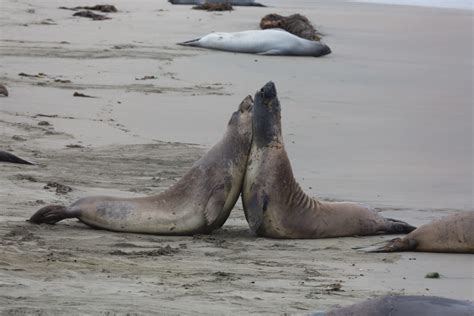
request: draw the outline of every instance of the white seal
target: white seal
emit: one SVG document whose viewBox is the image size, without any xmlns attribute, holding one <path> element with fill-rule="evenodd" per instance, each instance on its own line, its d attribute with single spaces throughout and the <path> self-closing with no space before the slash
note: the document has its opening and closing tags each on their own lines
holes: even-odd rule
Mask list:
<svg viewBox="0 0 474 316">
<path fill-rule="evenodd" d="M 199 47 L 234 52 L 267 55 L 311 56 L 317 57 L 326 55 L 331 53 L 330 48 L 323 43 L 304 39 L 296 36 L 290 33 L 280 29 L 268 29 L 264 30 L 255 30 L 231 33 L 227 33 L 219 32 L 211 33 L 200 38 L 180 43 L 178 45 Z"/>
</svg>

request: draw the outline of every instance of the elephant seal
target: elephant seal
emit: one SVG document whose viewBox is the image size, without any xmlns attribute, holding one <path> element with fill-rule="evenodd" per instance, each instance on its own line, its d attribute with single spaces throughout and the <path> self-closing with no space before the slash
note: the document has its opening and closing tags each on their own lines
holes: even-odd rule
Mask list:
<svg viewBox="0 0 474 316">
<path fill-rule="evenodd" d="M 332 310 L 328 312 L 309 314 L 312 316 L 386 316 L 405 316 L 409 315 L 424 316 L 443 316 L 447 315 L 454 316 L 463 316 L 474 315 L 474 305 L 472 302 L 456 300 L 447 298 L 431 296 L 385 296 L 379 298 L 371 299 L 345 307 Z"/>
<path fill-rule="evenodd" d="M 200 38 L 180 43 L 178 45 L 199 47 L 234 52 L 267 55 L 304 56 L 309 56 L 320 57 L 331 53 L 331 49 L 326 45 L 321 42 L 312 41 L 301 38 L 283 30 L 279 29 L 268 29 L 266 30 L 255 30 L 231 33 L 225 33 L 219 32 L 211 33 Z"/>
<path fill-rule="evenodd" d="M 375 246 L 361 249 L 367 252 L 395 252 L 406 251 L 429 252 L 456 253 L 469 253 L 474 254 L 474 211 L 467 211 L 450 215 L 423 225 L 402 238 L 397 238 L 390 241 L 381 247 Z"/>
<path fill-rule="evenodd" d="M 253 0 L 170 0 L 168 1 L 172 4 L 183 5 L 199 5 L 207 3 L 212 4 L 222 4 L 226 3 L 237 6 L 249 6 L 264 7 L 266 6 L 259 3 L 257 3 Z"/>
<path fill-rule="evenodd" d="M 115 231 L 167 235 L 189 235 L 207 233 L 222 226 L 228 217 L 240 194 L 251 142 L 252 107 L 253 99 L 249 96 L 242 101 L 237 111 L 233 113 L 223 138 L 202 157 L 192 167 L 179 181 L 164 192 L 154 196 L 135 198 L 124 198 L 100 196 L 88 197 L 79 200 L 68 207 L 57 205 L 47 206 L 37 211 L 29 220 L 33 223 L 44 223 L 53 224 L 65 218 L 76 218 L 88 225 L 93 227 Z"/>
<path fill-rule="evenodd" d="M 282 16 L 278 14 L 268 14 L 261 19 L 260 26 L 261 29 L 266 29 L 279 28 L 284 30 L 297 36 L 308 40 L 315 41 L 319 41 L 320 37 L 308 18 L 304 16 L 299 14 L 295 14 L 288 16 Z"/>
<path fill-rule="evenodd" d="M 416 228 L 400 221 L 383 218 L 370 208 L 359 204 L 346 202 L 325 202 L 314 199 L 306 195 L 294 178 L 290 162 L 286 153 L 282 136 L 281 127 L 280 105 L 277 97 L 277 93 L 273 82 L 269 82 L 255 95 L 253 111 L 253 139 L 242 191 L 242 199 L 245 215 L 250 227 L 251 231 L 260 236 L 275 238 L 320 238 L 378 234 L 379 233 L 408 233 Z"/>
<path fill-rule="evenodd" d="M 20 164 L 24 164 L 33 165 L 35 164 L 31 162 L 18 157 L 8 152 L 0 150 L 0 162 L 6 162 Z"/>
</svg>

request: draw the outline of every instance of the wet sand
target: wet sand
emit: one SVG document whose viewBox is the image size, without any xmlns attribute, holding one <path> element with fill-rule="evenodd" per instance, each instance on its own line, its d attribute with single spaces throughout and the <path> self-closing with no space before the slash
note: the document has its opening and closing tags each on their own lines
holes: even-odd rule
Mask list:
<svg viewBox="0 0 474 316">
<path fill-rule="evenodd" d="M 251 236 L 239 201 L 224 227 L 209 236 L 169 237 L 116 233 L 91 229 L 72 219 L 53 226 L 31 225 L 24 220 L 45 203 L 72 203 L 77 198 L 96 194 L 136 196 L 161 192 L 175 181 L 222 135 L 230 115 L 242 99 L 271 79 L 276 83 L 282 105 L 284 139 L 297 179 L 309 194 L 326 199 L 359 201 L 375 206 L 385 215 L 419 225 L 453 212 L 472 210 L 472 64 L 472 12 L 464 11 L 330 1 L 269 1 L 270 8 L 239 8 L 229 13 L 212 13 L 190 10 L 189 6 L 173 6 L 164 1 L 110 1 L 120 12 L 106 14 L 113 19 L 100 21 L 72 17 L 72 11 L 58 9 L 64 1 L 23 1 L 2 1 L 0 13 L 0 83 L 8 88 L 10 97 L 0 97 L 0 148 L 38 162 L 37 166 L 0 164 L 0 310 L 6 314 L 55 314 L 144 313 L 187 314 L 305 313 L 349 304 L 386 293 L 438 295 L 458 299 L 474 299 L 474 259 L 472 255 L 413 253 L 387 254 L 362 254 L 351 248 L 394 238 L 390 236 L 317 240 L 272 240 Z M 273 12 L 281 14 L 300 13 L 308 15 L 334 53 L 322 58 L 275 57 L 228 53 L 175 46 L 176 42 L 192 39 L 213 31 L 237 31 L 257 28 L 261 16 Z M 68 6 L 97 4 L 91 1 L 68 1 Z M 424 279 L 427 272 L 440 272 L 441 279 Z M 76 91 L 96 98 L 72 97 Z M 71 188 L 57 190 L 54 182 Z M 136 80 L 151 75 L 157 79 Z M 18 74 L 43 75 L 29 78 Z"/>
</svg>

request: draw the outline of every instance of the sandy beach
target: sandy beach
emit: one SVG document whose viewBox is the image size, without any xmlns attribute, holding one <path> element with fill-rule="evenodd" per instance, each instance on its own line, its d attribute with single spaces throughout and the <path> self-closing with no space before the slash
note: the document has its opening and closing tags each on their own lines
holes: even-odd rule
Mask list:
<svg viewBox="0 0 474 316">
<path fill-rule="evenodd" d="M 394 238 L 390 235 L 316 240 L 272 240 L 251 235 L 239 201 L 223 228 L 205 236 L 173 237 L 118 233 L 92 229 L 72 219 L 53 226 L 29 224 L 26 220 L 39 208 L 51 203 L 67 204 L 88 195 L 141 196 L 161 192 L 172 184 L 221 137 L 231 114 L 246 95 L 253 94 L 270 79 L 276 83 L 282 108 L 283 136 L 296 178 L 307 193 L 320 199 L 358 201 L 376 207 L 383 215 L 420 225 L 453 212 L 473 211 L 473 11 L 335 1 L 286 0 L 262 1 L 269 8 L 237 7 L 231 12 L 216 13 L 191 10 L 190 6 L 173 6 L 165 0 L 106 1 L 119 9 L 103 21 L 71 16 L 75 12 L 58 8 L 99 4 L 91 0 L 75 1 L 0 0 L 0 84 L 7 86 L 9 97 L 0 97 L 0 148 L 36 162 L 35 167 L 0 163 L 0 312 L 5 315 L 116 314 L 304 314 L 346 305 L 385 294 L 433 295 L 474 301 L 474 255 L 420 253 L 366 254 L 352 249 Z M 177 42 L 193 39 L 214 31 L 230 32 L 257 29 L 261 17 L 269 13 L 307 15 L 334 53 L 321 58 L 248 55 L 177 46 Z M 440 279 L 424 278 L 427 272 L 440 272 Z M 94 98 L 73 97 L 76 91 Z"/>
</svg>

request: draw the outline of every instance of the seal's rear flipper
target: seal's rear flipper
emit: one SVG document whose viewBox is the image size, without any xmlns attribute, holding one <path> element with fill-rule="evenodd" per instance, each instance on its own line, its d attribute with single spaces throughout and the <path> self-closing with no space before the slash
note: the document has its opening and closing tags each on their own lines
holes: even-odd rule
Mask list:
<svg viewBox="0 0 474 316">
<path fill-rule="evenodd" d="M 390 218 L 386 218 L 387 222 L 388 228 L 385 233 L 392 234 L 403 234 L 403 233 L 407 234 L 416 229 L 417 228 L 405 222 L 398 220 Z"/>
<path fill-rule="evenodd" d="M 356 247 L 352 248 L 360 251 L 369 252 L 376 252 L 374 253 L 383 252 L 389 252 L 410 251 L 414 251 L 417 246 L 416 240 L 408 238 L 395 238 L 386 243 L 382 246 L 377 245 L 366 247 Z"/>
<path fill-rule="evenodd" d="M 179 43 L 177 43 L 177 45 L 186 46 L 199 46 L 198 44 L 200 39 L 202 38 L 198 38 L 196 39 L 195 39 Z"/>
<path fill-rule="evenodd" d="M 0 151 L 0 161 L 14 163 L 21 164 L 25 164 L 34 165 L 34 163 L 32 162 L 27 161 L 12 154 L 8 152 L 2 151 Z"/>
<path fill-rule="evenodd" d="M 50 224 L 54 224 L 64 219 L 69 218 L 75 217 L 68 212 L 66 207 L 59 205 L 49 205 L 42 208 L 35 213 L 29 220 L 32 223 L 39 224 L 43 223 Z"/>
</svg>

